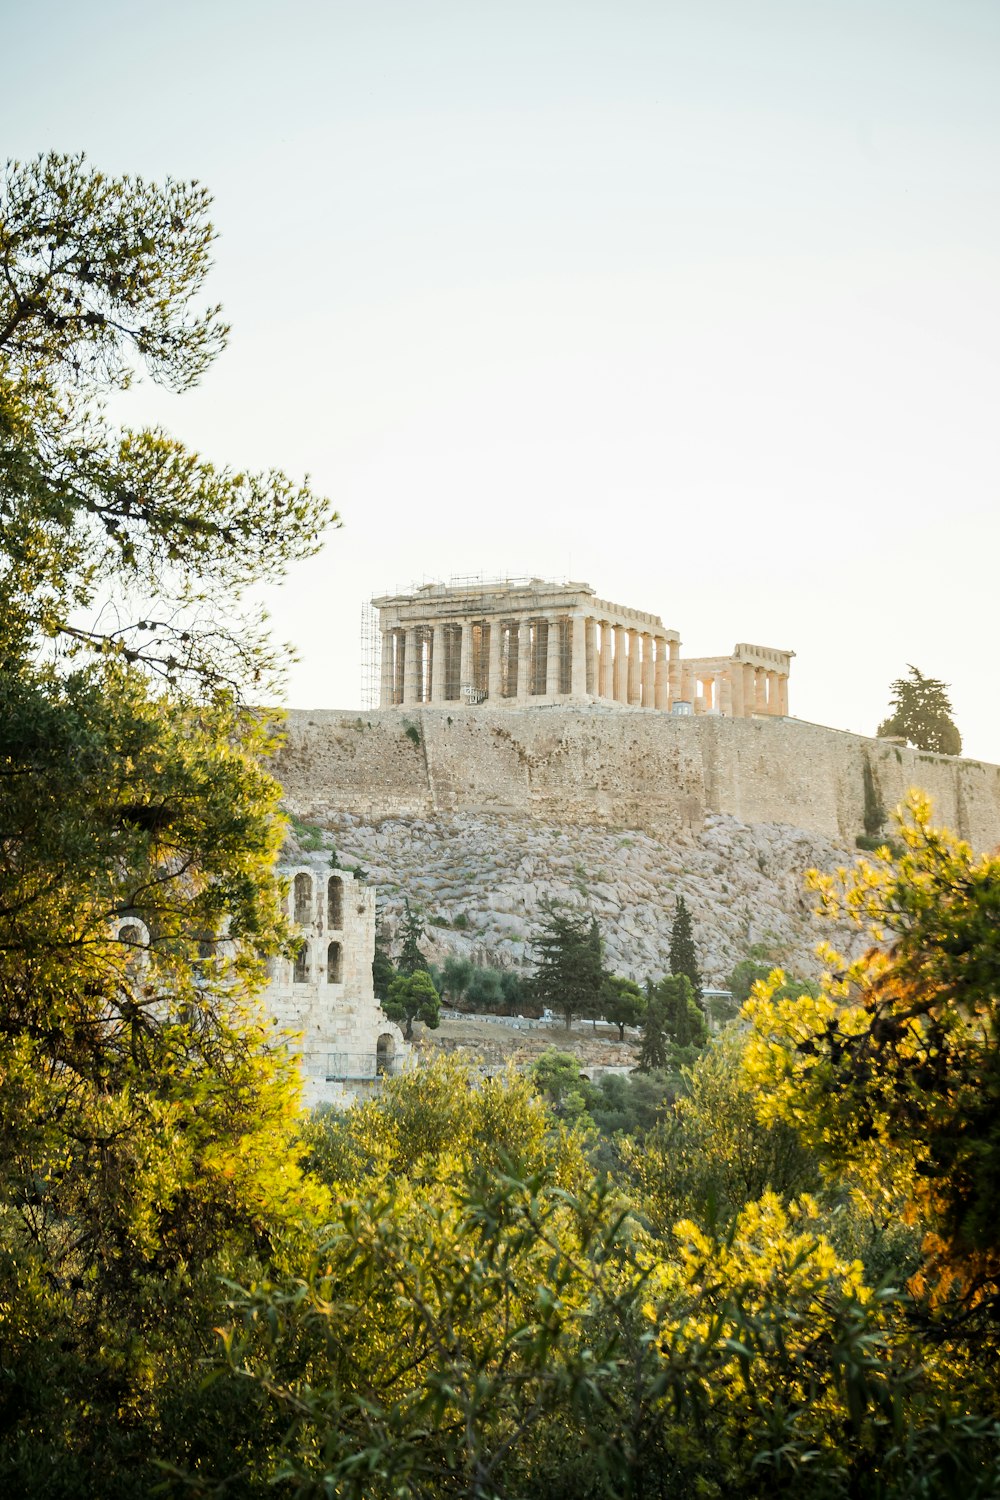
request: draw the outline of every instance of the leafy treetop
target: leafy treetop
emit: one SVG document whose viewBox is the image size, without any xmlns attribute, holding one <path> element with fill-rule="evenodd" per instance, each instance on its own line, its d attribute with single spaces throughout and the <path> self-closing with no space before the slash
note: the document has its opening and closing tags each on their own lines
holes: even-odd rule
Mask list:
<svg viewBox="0 0 1000 1500">
<path fill-rule="evenodd" d="M 952 708 L 945 682 L 924 676 L 916 667 L 909 665 L 909 678 L 898 679 L 892 683 L 891 714 L 877 726 L 877 737 L 898 737 L 921 750 L 957 756 L 961 754 L 962 744 L 961 736 L 952 718 Z"/>
<path fill-rule="evenodd" d="M 259 619 L 242 610 L 240 599 L 249 583 L 280 579 L 290 562 L 314 552 L 322 527 L 338 521 L 328 502 L 276 470 L 257 475 L 214 466 L 160 429 L 116 430 L 105 416 L 103 393 L 127 388 L 140 371 L 176 391 L 194 386 L 224 346 L 228 330 L 217 307 L 197 307 L 214 240 L 208 193 L 196 183 L 107 177 L 79 157 L 52 153 L 23 164 L 9 162 L 0 182 L 0 550 L 0 647 L 6 656 L 50 639 L 64 650 L 91 651 L 141 665 L 173 685 L 260 690 L 274 681 L 276 664 Z M 96 613 L 99 600 L 113 593 L 115 608 Z"/>
</svg>

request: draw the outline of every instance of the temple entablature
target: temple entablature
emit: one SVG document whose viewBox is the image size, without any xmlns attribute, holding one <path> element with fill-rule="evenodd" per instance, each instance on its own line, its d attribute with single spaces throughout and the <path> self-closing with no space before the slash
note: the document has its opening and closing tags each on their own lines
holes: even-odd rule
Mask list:
<svg viewBox="0 0 1000 1500">
<path fill-rule="evenodd" d="M 492 707 L 538 707 L 561 704 L 750 716 L 756 713 L 787 714 L 787 677 L 792 653 L 744 644 L 737 645 L 731 657 L 682 659 L 678 631 L 665 627 L 660 616 L 598 598 L 590 584 L 533 579 L 479 580 L 424 584 L 407 593 L 380 596 L 371 602 L 378 611 L 381 642 L 380 707 L 474 707 L 488 702 Z"/>
</svg>

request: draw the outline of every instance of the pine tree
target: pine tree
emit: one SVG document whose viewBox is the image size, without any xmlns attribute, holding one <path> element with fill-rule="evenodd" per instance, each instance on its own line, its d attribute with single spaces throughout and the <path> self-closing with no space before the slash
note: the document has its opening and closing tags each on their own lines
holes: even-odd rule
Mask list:
<svg viewBox="0 0 1000 1500">
<path fill-rule="evenodd" d="M 695 1001 L 701 1006 L 703 990 L 703 983 L 698 967 L 694 942 L 691 916 L 683 897 L 678 896 L 671 931 L 669 965 L 671 975 L 686 975 L 690 981 Z"/>
<path fill-rule="evenodd" d="M 568 1029 L 574 1015 L 591 1015 L 599 1005 L 603 986 L 608 974 L 602 962 L 600 934 L 595 921 L 588 914 L 549 907 L 545 911 L 543 929 L 533 943 L 537 957 L 537 966 L 531 982 L 532 995 L 543 1005 L 562 1012 Z"/>
<path fill-rule="evenodd" d="M 892 683 L 891 714 L 877 728 L 877 737 L 900 737 L 917 748 L 927 751 L 960 756 L 962 747 L 961 736 L 952 718 L 952 709 L 945 682 L 926 677 L 914 666 L 908 665 L 909 679 L 898 679 Z"/>
</svg>

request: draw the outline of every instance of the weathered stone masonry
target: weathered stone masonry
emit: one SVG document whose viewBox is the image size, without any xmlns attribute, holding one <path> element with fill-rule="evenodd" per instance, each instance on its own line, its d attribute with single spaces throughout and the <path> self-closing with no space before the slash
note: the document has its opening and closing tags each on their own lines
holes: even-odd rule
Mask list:
<svg viewBox="0 0 1000 1500">
<path fill-rule="evenodd" d="M 483 704 L 476 713 L 452 713 L 447 706 L 356 712 L 295 710 L 288 714 L 287 742 L 275 765 L 289 804 L 300 816 L 321 820 L 324 812 L 350 812 L 372 822 L 385 817 L 427 817 L 439 812 L 481 812 L 562 824 L 599 825 L 660 831 L 700 827 L 707 812 L 728 814 L 747 824 L 780 823 L 851 845 L 865 826 L 865 763 L 869 765 L 879 801 L 890 811 L 914 785 L 932 795 L 938 819 L 984 850 L 1000 844 L 1000 767 L 923 752 L 790 719 L 769 718 L 677 717 L 664 713 L 611 714 L 597 708 L 499 709 Z"/>
<path fill-rule="evenodd" d="M 374 996 L 372 974 L 375 922 L 375 890 L 356 881 L 352 873 L 304 865 L 282 870 L 290 884 L 288 913 L 305 939 L 294 962 L 278 961 L 261 1000 L 283 1029 L 298 1035 L 293 1045 L 301 1063 L 305 1105 L 348 1102 L 400 1067 L 408 1051 L 399 1028 L 387 1020 Z"/>
</svg>

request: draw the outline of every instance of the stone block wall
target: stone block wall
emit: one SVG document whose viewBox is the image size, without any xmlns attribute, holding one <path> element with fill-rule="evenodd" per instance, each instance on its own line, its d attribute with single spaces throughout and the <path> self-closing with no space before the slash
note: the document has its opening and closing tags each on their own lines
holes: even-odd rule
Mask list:
<svg viewBox="0 0 1000 1500">
<path fill-rule="evenodd" d="M 372 711 L 293 710 L 288 714 L 286 743 L 274 764 L 291 806 L 304 818 L 349 812 L 365 819 L 431 817 L 447 811 L 521 816 L 542 822 L 639 829 L 657 833 L 678 829 L 700 830 L 708 813 L 728 814 L 747 824 L 780 823 L 850 845 L 865 828 L 865 764 L 879 800 L 888 812 L 915 786 L 933 796 L 937 819 L 982 850 L 1000 845 L 1000 766 L 922 752 L 796 720 L 773 718 L 678 717 L 658 712 L 623 714 L 592 708 L 553 706 L 539 709 L 448 712 L 431 708 Z"/>
</svg>

